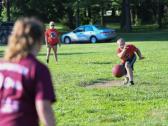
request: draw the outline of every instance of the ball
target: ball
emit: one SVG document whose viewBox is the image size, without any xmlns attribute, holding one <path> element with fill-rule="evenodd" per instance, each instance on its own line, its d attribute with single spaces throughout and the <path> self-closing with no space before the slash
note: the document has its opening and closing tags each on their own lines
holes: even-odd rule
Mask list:
<svg viewBox="0 0 168 126">
<path fill-rule="evenodd" d="M 124 76 L 126 73 L 124 66 L 120 64 L 115 65 L 112 69 L 112 73 L 114 76 L 119 78 L 120 77 Z"/>
</svg>

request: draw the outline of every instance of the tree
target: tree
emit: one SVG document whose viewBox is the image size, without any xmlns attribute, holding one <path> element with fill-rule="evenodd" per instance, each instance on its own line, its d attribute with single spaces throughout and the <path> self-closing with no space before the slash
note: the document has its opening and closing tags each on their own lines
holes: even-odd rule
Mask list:
<svg viewBox="0 0 168 126">
<path fill-rule="evenodd" d="M 163 27 L 162 20 L 162 19 L 164 15 L 164 6 L 163 1 L 159 0 L 157 1 L 158 3 L 158 22 L 159 28 L 162 28 Z"/>
<path fill-rule="evenodd" d="M 121 21 L 121 30 L 126 32 L 130 32 L 132 30 L 131 23 L 130 8 L 130 4 L 129 0 L 123 0 L 122 2 L 122 6 Z"/>
</svg>

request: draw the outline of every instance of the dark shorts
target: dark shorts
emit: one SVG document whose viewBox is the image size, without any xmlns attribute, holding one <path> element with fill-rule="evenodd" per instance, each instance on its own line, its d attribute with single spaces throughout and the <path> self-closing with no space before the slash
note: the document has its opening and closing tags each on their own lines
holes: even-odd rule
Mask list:
<svg viewBox="0 0 168 126">
<path fill-rule="evenodd" d="M 134 64 L 136 60 L 136 56 L 135 53 L 132 57 L 132 58 L 126 60 L 126 61 L 123 65 L 125 69 L 125 63 L 128 62 L 131 66 L 132 70 L 134 70 Z"/>
</svg>

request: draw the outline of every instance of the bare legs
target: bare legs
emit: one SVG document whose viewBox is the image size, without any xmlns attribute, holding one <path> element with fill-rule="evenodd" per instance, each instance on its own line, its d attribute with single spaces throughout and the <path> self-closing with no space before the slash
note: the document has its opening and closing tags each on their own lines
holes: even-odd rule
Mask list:
<svg viewBox="0 0 168 126">
<path fill-rule="evenodd" d="M 49 63 L 49 59 L 51 48 L 49 45 L 47 48 L 47 51 L 46 62 Z"/>
<path fill-rule="evenodd" d="M 57 53 L 57 45 L 53 47 L 53 48 L 54 53 L 55 61 L 58 62 Z"/>
<path fill-rule="evenodd" d="M 53 50 L 56 63 L 58 62 L 57 53 L 57 45 L 53 46 L 50 46 L 50 44 L 47 48 L 47 54 L 46 59 L 47 63 L 49 63 L 49 59 L 51 50 L 52 47 Z"/>
<path fill-rule="evenodd" d="M 127 73 L 126 77 L 128 77 L 129 81 L 132 85 L 134 84 L 133 81 L 133 71 L 129 62 L 127 62 L 126 61 L 125 66 Z"/>
<path fill-rule="evenodd" d="M 129 81 L 133 81 L 133 72 L 131 66 L 127 61 L 125 64 L 126 72 L 127 70 L 127 75 L 129 79 Z"/>
</svg>

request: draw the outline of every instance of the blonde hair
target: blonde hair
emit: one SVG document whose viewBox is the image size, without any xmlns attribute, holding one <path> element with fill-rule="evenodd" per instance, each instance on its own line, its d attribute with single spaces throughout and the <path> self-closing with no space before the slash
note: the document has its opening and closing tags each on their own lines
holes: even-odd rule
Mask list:
<svg viewBox="0 0 168 126">
<path fill-rule="evenodd" d="M 123 38 L 119 38 L 117 41 L 117 44 L 121 43 L 119 42 L 125 43 L 125 40 Z"/>
<path fill-rule="evenodd" d="M 43 38 L 44 30 L 43 24 L 38 20 L 35 18 L 20 18 L 22 19 L 18 19 L 15 23 L 11 34 L 8 41 L 8 45 L 4 56 L 4 59 L 8 61 L 18 61 L 22 58 L 27 56 L 32 50 L 37 43 L 41 43 Z"/>
<path fill-rule="evenodd" d="M 54 21 L 50 21 L 49 26 L 50 24 L 50 26 L 55 24 Z"/>
</svg>

